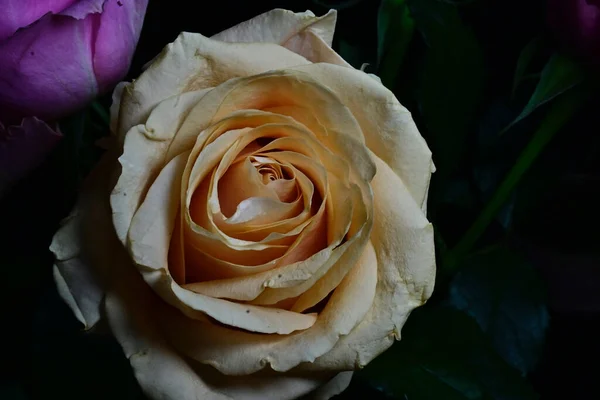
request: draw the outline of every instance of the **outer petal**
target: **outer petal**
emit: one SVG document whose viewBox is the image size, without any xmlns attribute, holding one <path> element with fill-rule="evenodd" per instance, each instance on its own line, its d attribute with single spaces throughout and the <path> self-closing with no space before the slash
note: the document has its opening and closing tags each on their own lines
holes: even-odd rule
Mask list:
<svg viewBox="0 0 600 400">
<path fill-rule="evenodd" d="M 392 92 L 363 72 L 330 64 L 321 63 L 295 67 L 291 69 L 308 73 L 313 78 L 333 91 L 350 110 L 358 122 L 363 132 L 366 143 L 370 150 L 385 162 L 400 177 L 419 206 L 424 208 L 431 174 L 435 169 L 432 160 L 430 151 L 425 141 L 420 134 L 408 110 L 399 103 Z"/>
<path fill-rule="evenodd" d="M 19 126 L 12 126 L 5 128 L 0 122 L 0 195 L 11 185 L 20 179 L 44 160 L 44 159 L 58 143 L 63 136 L 54 130 L 44 122 L 34 117 L 24 118 Z"/>
<path fill-rule="evenodd" d="M 115 88 L 112 94 L 112 102 L 110 108 L 110 131 L 113 135 L 117 135 L 119 111 L 121 104 L 121 100 L 123 93 L 125 89 L 131 83 L 123 81 L 118 83 Z"/>
<path fill-rule="evenodd" d="M 73 1 L 72 5 L 64 9 L 60 14 L 62 15 L 69 16 L 76 19 L 83 19 L 90 14 L 97 14 L 101 13 L 106 2 L 110 1 L 112 0 L 78 0 L 74 2 Z"/>
<path fill-rule="evenodd" d="M 28 26 L 49 12 L 54 13 L 58 13 L 78 0 L 46 0 L 42 1 L 38 0 L 4 0 L 2 3 L 2 11 L 0 14 L 0 42 L 6 39 L 15 33 L 19 29 Z"/>
<path fill-rule="evenodd" d="M 378 280 L 375 298 L 373 305 L 361 323 L 348 335 L 342 338 L 330 352 L 316 359 L 314 363 L 302 365 L 305 370 L 335 370 L 361 368 L 392 345 L 393 341 L 400 338 L 400 331 L 410 312 L 415 308 L 423 304 L 431 295 L 435 279 L 435 258 L 432 227 L 410 195 L 403 183 L 381 159 L 373 155 L 377 168 L 377 173 L 372 183 L 375 202 L 374 206 L 375 220 L 371 236 L 378 262 Z"/>
<path fill-rule="evenodd" d="M 0 43 L 0 119 L 9 120 L 19 116 L 34 115 L 46 119 L 58 117 L 79 108 L 97 95 L 98 88 L 94 74 L 91 45 L 93 34 L 93 27 L 89 19 L 77 20 L 70 17 L 57 15 L 46 15 L 35 24 L 14 34 L 10 39 Z"/>
<path fill-rule="evenodd" d="M 112 0 L 94 0 L 67 2 L 61 5 L 70 5 L 59 14 L 48 14 L 32 25 L 19 31 L 0 44 L 0 111 L 2 118 L 18 116 L 33 115 L 47 119 L 60 117 L 79 108 L 122 78 L 127 71 L 141 28 L 147 0 L 124 1 Z M 58 1 L 48 11 L 58 10 Z"/>
<path fill-rule="evenodd" d="M 304 57 L 313 62 L 328 62 L 346 66 L 350 66 L 331 48 L 337 16 L 337 10 L 331 10 L 325 15 L 317 17 L 310 11 L 298 13 L 283 9 L 274 9 L 239 24 L 215 35 L 211 38 L 222 41 L 244 43 L 258 42 L 279 44 Z"/>
<path fill-rule="evenodd" d="M 208 320 L 192 320 L 172 312 L 162 312 L 157 315 L 170 342 L 183 353 L 194 359 L 211 366 L 228 375 L 246 375 L 260 371 L 268 366 L 277 371 L 287 371 L 304 363 L 312 363 L 316 358 L 326 354 L 356 326 L 361 324 L 373 301 L 377 296 L 375 291 L 378 279 L 377 272 L 378 268 L 373 247 L 369 243 L 358 259 L 348 260 L 355 265 L 335 291 L 311 328 L 289 335 L 263 335 L 231 329 L 213 323 Z M 337 371 L 355 369 L 353 364 L 348 367 L 344 366 Z"/>
<path fill-rule="evenodd" d="M 93 61 L 94 69 L 100 92 L 106 91 L 116 82 L 123 78 L 129 68 L 130 64 L 141 30 L 148 0 L 132 0 L 128 1 L 106 0 L 102 14 L 94 16 L 98 24 L 95 37 Z"/>
<path fill-rule="evenodd" d="M 224 376 L 209 366 L 202 366 L 195 362 L 182 357 L 165 342 L 153 316 L 157 312 L 173 314 L 174 310 L 159 301 L 146 285 L 119 248 L 113 248 L 120 255 L 117 261 L 117 266 L 120 272 L 115 284 L 107 294 L 105 311 L 112 330 L 133 367 L 135 375 L 143 390 L 149 398 L 159 400 L 256 400 L 261 399 L 284 400 L 292 400 L 309 393 L 324 383 L 323 387 L 315 392 L 315 399 L 327 399 L 343 390 L 349 382 L 349 373 L 344 373 L 336 376 L 328 382 L 329 374 L 317 373 L 312 374 L 296 373 L 281 375 L 268 370 L 265 374 L 255 374 L 247 376 Z"/>
<path fill-rule="evenodd" d="M 71 308 L 79 320 L 89 329 L 100 319 L 100 310 L 106 284 L 114 263 L 114 253 L 106 249 L 120 245 L 116 239 L 110 218 L 110 210 L 106 193 L 110 190 L 111 182 L 110 176 L 115 164 L 115 154 L 107 154 L 86 180 L 82 193 L 74 210 L 64 222 L 60 230 L 55 234 L 50 249 L 55 254 L 54 277 L 60 295 Z"/>
<path fill-rule="evenodd" d="M 195 371 L 211 385 L 221 392 L 236 400 L 270 400 L 293 399 L 316 400 L 326 400 L 342 392 L 349 385 L 352 375 L 352 371 L 346 371 L 335 375 L 327 381 L 333 374 L 317 372 L 312 373 L 300 372 L 296 373 L 292 372 L 281 374 L 271 370 L 267 370 L 247 376 L 230 376 L 221 374 L 212 367 L 203 365 L 196 362 L 190 361 Z M 302 397 L 309 392 L 306 397 Z"/>
<path fill-rule="evenodd" d="M 153 178 L 157 176 L 163 166 L 167 163 L 166 154 L 175 135 L 182 121 L 208 90 L 188 93 L 167 99 L 155 108 L 150 117 L 146 120 L 144 125 L 137 125 L 130 130 L 124 139 L 123 153 L 119 159 L 122 168 L 118 181 L 111 194 L 111 205 L 113 212 L 113 220 L 118 237 L 124 243 L 134 214 L 141 202 Z M 124 95 L 131 86 L 124 86 Z"/>
<path fill-rule="evenodd" d="M 270 70 L 310 63 L 306 59 L 288 50 L 276 45 L 264 43 L 226 43 L 204 37 L 203 35 L 183 32 L 173 43 L 169 44 L 143 74 L 125 90 L 121 99 L 121 107 L 119 115 L 118 134 L 122 138 L 128 130 L 144 121 L 156 105 L 165 99 L 185 92 L 209 88 L 236 77 L 254 75 Z"/>
</svg>

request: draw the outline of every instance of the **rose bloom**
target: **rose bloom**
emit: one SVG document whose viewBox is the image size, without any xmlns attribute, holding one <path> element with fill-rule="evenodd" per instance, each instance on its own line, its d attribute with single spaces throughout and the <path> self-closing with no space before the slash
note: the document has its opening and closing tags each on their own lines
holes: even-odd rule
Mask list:
<svg viewBox="0 0 600 400">
<path fill-rule="evenodd" d="M 312 398 L 327 399 L 345 389 L 354 370 L 363 367 L 395 342 L 411 310 L 427 301 L 433 290 L 435 270 L 433 230 L 424 213 L 432 167 L 431 153 L 408 112 L 376 77 L 352 68 L 330 48 L 336 19 L 335 10 L 322 17 L 277 9 L 208 38 L 196 33 L 183 33 L 160 53 L 137 80 L 117 86 L 112 111 L 114 145 L 90 176 L 74 210 L 55 237 L 51 247 L 56 256 L 54 275 L 59 292 L 87 329 L 104 317 L 123 349 L 144 392 L 152 399 L 294 399 L 311 392 Z"/>
</svg>

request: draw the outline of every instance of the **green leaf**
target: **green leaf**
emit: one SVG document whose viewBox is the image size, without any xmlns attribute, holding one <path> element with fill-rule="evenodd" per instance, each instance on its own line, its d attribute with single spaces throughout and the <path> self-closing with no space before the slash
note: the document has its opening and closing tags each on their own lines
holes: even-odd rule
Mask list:
<svg viewBox="0 0 600 400">
<path fill-rule="evenodd" d="M 585 77 L 585 75 L 582 67 L 570 58 L 560 54 L 556 53 L 550 59 L 543 69 L 541 76 L 536 88 L 529 101 L 519 116 L 508 126 L 502 132 L 502 133 L 509 129 L 515 124 L 528 116 L 539 107 L 582 82 Z"/>
<path fill-rule="evenodd" d="M 456 269 L 460 261 L 468 254 L 489 225 L 496 217 L 498 213 L 515 188 L 541 152 L 552 138 L 571 118 L 586 100 L 594 88 L 581 85 L 561 96 L 554 102 L 531 139 L 519 156 L 515 164 L 511 169 L 477 218 L 453 249 L 446 253 L 442 263 L 444 275 L 448 275 Z"/>
<path fill-rule="evenodd" d="M 98 101 L 94 101 L 91 105 L 92 110 L 96 113 L 104 125 L 108 127 L 110 124 L 110 116 L 109 111 L 104 108 Z"/>
<path fill-rule="evenodd" d="M 512 97 L 514 97 L 519 84 L 520 84 L 523 79 L 528 68 L 534 58 L 536 54 L 539 50 L 541 45 L 541 37 L 536 37 L 529 42 L 523 49 L 520 54 L 518 59 L 513 82 L 512 93 Z"/>
<path fill-rule="evenodd" d="M 462 312 L 453 309 L 424 307 L 412 313 L 402 332 L 402 340 L 376 359 L 363 370 L 359 374 L 399 399 L 422 400 L 440 399 L 449 400 L 510 400 L 525 400 L 538 398 L 527 382 L 497 354 L 475 321 Z"/>
<path fill-rule="evenodd" d="M 409 0 L 411 14 L 427 47 L 418 82 L 417 95 L 421 115 L 427 129 L 426 138 L 431 145 L 438 172 L 438 180 L 442 180 L 454 171 L 464 158 L 468 134 L 473 131 L 475 118 L 482 102 L 485 74 L 482 50 L 472 30 L 464 24 L 456 6 L 436 0 Z"/>
<path fill-rule="evenodd" d="M 378 41 L 377 56 L 378 72 L 383 84 L 393 90 L 405 56 L 412 39 L 414 31 L 414 24 L 407 4 L 405 0 L 382 0 L 379 8 L 377 24 Z"/>
<path fill-rule="evenodd" d="M 503 247 L 497 246 L 489 250 L 478 253 L 467 259 L 453 280 L 450 287 L 450 301 L 453 306 L 463 311 L 475 319 L 482 330 L 490 337 L 494 347 L 504 360 L 525 375 L 534 368 L 541 353 L 549 318 L 545 303 L 545 291 L 538 275 L 531 266 L 517 254 Z"/>
</svg>

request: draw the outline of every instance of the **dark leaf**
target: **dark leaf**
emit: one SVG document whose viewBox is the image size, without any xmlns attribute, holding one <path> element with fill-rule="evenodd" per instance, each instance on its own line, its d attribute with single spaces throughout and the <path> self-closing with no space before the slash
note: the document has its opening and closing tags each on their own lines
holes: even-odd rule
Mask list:
<svg viewBox="0 0 600 400">
<path fill-rule="evenodd" d="M 539 81 L 534 92 L 529 101 L 521 113 L 504 131 L 509 129 L 513 125 L 525 118 L 542 105 L 548 102 L 583 81 L 585 75 L 581 66 L 571 59 L 561 54 L 554 54 L 547 63 L 543 70 Z"/>
<path fill-rule="evenodd" d="M 397 74 L 399 73 L 404 58 L 412 39 L 414 31 L 414 22 L 411 16 L 406 0 L 382 0 L 378 14 L 378 38 L 377 59 L 379 75 L 384 85 L 391 89 L 395 86 Z"/>
<path fill-rule="evenodd" d="M 478 399 L 509 400 L 521 400 L 536 399 L 537 395 L 522 377 L 500 358 L 474 320 L 461 312 L 447 308 L 436 308 L 426 307 L 413 312 L 402 332 L 402 340 L 366 367 L 360 374 L 370 380 L 384 391 L 391 393 L 398 399 L 423 400 L 439 399 L 450 400 Z"/>
<path fill-rule="evenodd" d="M 485 77 L 482 50 L 472 30 L 465 25 L 456 7 L 436 0 L 409 0 L 410 12 L 427 47 L 419 79 L 419 86 L 417 90 L 417 99 L 421 113 L 427 129 L 427 137 L 434 154 L 434 161 L 438 167 L 438 179 L 443 179 L 456 169 L 464 158 L 468 133 L 472 131 L 475 117 L 481 103 Z"/>
<path fill-rule="evenodd" d="M 442 263 L 444 275 L 448 275 L 457 268 L 458 264 L 470 251 L 487 229 L 490 223 L 494 220 L 521 180 L 542 151 L 554 136 L 580 109 L 582 105 L 590 96 L 595 89 L 593 85 L 580 85 L 559 98 L 554 103 L 515 162 L 475 221 L 451 250 L 447 252 Z"/>
<path fill-rule="evenodd" d="M 520 84 L 524 77 L 527 70 L 539 49 L 540 49 L 541 39 L 540 37 L 536 37 L 527 44 L 523 49 L 520 54 L 518 59 L 513 82 L 512 92 L 512 96 L 514 97 L 519 84 Z"/>
<path fill-rule="evenodd" d="M 450 292 L 450 301 L 453 306 L 465 312 L 474 318 L 484 332 L 488 334 L 497 352 L 511 365 L 524 375 L 534 368 L 541 353 L 549 318 L 545 303 L 545 292 L 539 277 L 532 267 L 517 254 L 502 247 L 497 247 L 477 254 L 465 260 L 464 264 L 451 283 Z"/>
</svg>

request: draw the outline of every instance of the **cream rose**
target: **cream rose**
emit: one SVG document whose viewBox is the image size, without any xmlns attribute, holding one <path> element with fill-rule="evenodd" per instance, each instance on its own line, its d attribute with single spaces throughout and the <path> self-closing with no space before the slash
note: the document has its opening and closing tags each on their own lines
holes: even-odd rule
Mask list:
<svg viewBox="0 0 600 400">
<path fill-rule="evenodd" d="M 425 302 L 432 292 L 435 272 L 433 230 L 424 213 L 432 167 L 431 154 L 408 112 L 376 78 L 351 67 L 330 48 L 336 17 L 335 10 L 322 17 L 276 9 L 209 38 L 184 32 L 157 57 L 136 81 L 119 85 L 114 95 L 112 128 L 116 143 L 86 182 L 77 205 L 54 239 L 51 248 L 57 258 L 54 271 L 58 291 L 87 329 L 104 317 L 123 348 L 144 391 L 152 399 L 294 399 L 311 392 L 314 398 L 327 399 L 347 387 L 353 370 L 363 367 L 400 337 L 400 331 L 411 310 Z"/>
</svg>

